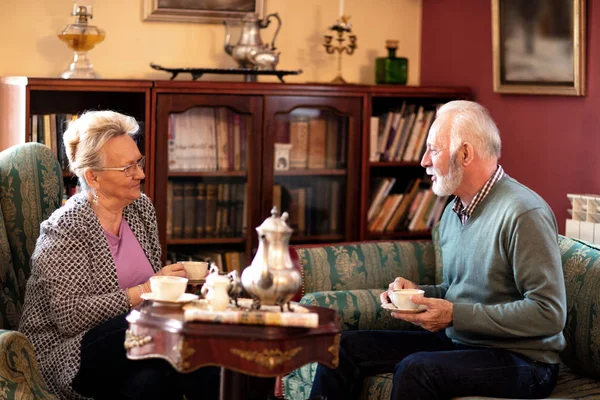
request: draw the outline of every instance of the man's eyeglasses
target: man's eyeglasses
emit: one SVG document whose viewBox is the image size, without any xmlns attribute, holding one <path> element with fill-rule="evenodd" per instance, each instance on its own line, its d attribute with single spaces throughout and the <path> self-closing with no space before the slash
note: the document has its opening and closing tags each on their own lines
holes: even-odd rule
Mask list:
<svg viewBox="0 0 600 400">
<path fill-rule="evenodd" d="M 136 167 L 143 171 L 145 166 L 145 156 L 143 156 L 135 163 L 130 164 L 123 167 L 106 167 L 98 168 L 98 170 L 107 171 L 119 171 L 124 172 L 127 177 L 134 175 L 136 171 Z"/>
</svg>

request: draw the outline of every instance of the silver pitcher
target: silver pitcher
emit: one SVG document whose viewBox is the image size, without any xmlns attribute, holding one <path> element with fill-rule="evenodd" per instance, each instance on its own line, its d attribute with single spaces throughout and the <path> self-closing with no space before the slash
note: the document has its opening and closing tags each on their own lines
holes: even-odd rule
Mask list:
<svg viewBox="0 0 600 400">
<path fill-rule="evenodd" d="M 242 20 L 241 34 L 238 42 L 235 46 L 230 44 L 230 35 L 228 23 L 225 22 L 226 31 L 224 48 L 226 52 L 234 58 L 241 68 L 266 69 L 274 69 L 280 53 L 276 53 L 275 40 L 281 26 L 281 20 L 277 13 L 269 14 L 265 19 L 259 19 L 255 13 L 247 13 Z M 270 45 L 263 43 L 260 36 L 260 30 L 269 26 L 271 17 L 277 19 L 278 25 Z M 255 58 L 258 54 L 263 54 L 259 57 Z M 267 63 L 264 59 L 268 59 Z"/>
<path fill-rule="evenodd" d="M 242 285 L 245 290 L 253 299 L 252 309 L 259 309 L 261 305 L 279 305 L 283 312 L 284 304 L 288 305 L 288 310 L 292 311 L 290 304 L 291 299 L 298 291 L 302 284 L 302 277 L 300 271 L 294 268 L 289 252 L 289 240 L 293 230 L 287 225 L 288 213 L 284 212 L 279 218 L 277 208 L 273 207 L 271 211 L 271 217 L 267 218 L 256 230 L 259 236 L 259 245 L 256 255 L 249 266 L 244 269 L 241 278 Z"/>
</svg>

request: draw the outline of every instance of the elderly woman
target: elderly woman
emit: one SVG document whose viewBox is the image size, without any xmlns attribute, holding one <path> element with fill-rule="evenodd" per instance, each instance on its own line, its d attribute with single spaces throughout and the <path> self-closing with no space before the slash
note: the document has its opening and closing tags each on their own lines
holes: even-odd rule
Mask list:
<svg viewBox="0 0 600 400">
<path fill-rule="evenodd" d="M 141 294 L 150 291 L 149 278 L 154 275 L 186 276 L 185 270 L 178 264 L 161 267 L 161 255 L 154 207 L 148 197 L 141 192 L 145 160 L 134 140 L 139 128 L 134 118 L 111 111 L 86 112 L 70 124 L 63 138 L 71 170 L 78 178 L 83 191 L 71 197 L 63 207 L 55 211 L 41 226 L 41 231 L 32 260 L 32 274 L 28 281 L 20 330 L 32 341 L 46 382 L 60 398 L 133 399 L 182 399 L 184 393 L 188 399 L 199 397 L 209 399 L 217 397 L 219 380 L 217 368 L 202 368 L 190 374 L 179 374 L 164 360 L 128 360 L 123 346 L 127 327 L 125 316 L 130 309 L 141 302 Z"/>
</svg>

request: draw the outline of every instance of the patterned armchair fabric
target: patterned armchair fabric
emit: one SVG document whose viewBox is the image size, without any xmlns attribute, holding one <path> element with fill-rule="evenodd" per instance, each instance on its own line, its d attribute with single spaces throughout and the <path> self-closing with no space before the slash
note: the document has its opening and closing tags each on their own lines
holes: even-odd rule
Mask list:
<svg viewBox="0 0 600 400">
<path fill-rule="evenodd" d="M 435 245 L 437 234 L 434 230 L 433 241 L 366 242 L 353 244 L 295 247 L 304 276 L 302 303 L 336 309 L 342 320 L 342 329 L 412 329 L 403 322 L 394 319 L 379 304 L 379 295 L 395 277 L 402 276 L 421 284 L 440 282 L 441 272 L 439 248 Z M 557 386 L 550 398 L 574 399 L 600 399 L 600 303 L 600 248 L 588 243 L 561 237 L 559 239 L 566 285 L 568 314 L 564 332 L 568 347 L 560 354 L 563 362 Z M 297 370 L 283 378 L 284 394 L 286 399 L 303 400 L 309 397 L 316 366 L 313 362 Z M 365 379 L 361 399 L 389 399 L 392 386 L 392 374 L 383 374 Z M 484 399 L 478 396 L 463 399 Z"/>
<path fill-rule="evenodd" d="M 62 191 L 62 172 L 54 154 L 48 147 L 34 142 L 15 146 L 0 152 L 0 355 L 0 399 L 54 399 L 42 381 L 32 347 L 25 336 L 16 331 L 21 314 L 26 281 L 30 273 L 30 258 L 39 235 L 40 223 L 48 217 L 61 203 Z"/>
</svg>

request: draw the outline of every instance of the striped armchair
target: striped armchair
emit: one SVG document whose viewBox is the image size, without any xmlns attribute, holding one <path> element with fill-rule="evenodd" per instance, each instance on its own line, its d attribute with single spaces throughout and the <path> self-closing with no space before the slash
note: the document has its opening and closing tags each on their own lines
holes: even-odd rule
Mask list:
<svg viewBox="0 0 600 400">
<path fill-rule="evenodd" d="M 431 284 L 441 281 L 440 255 L 433 244 L 436 240 L 434 232 L 434 241 L 398 241 L 353 243 L 337 245 L 314 245 L 293 247 L 303 271 L 303 289 L 301 303 L 336 309 L 342 321 L 342 329 L 415 329 L 409 324 L 392 318 L 389 312 L 380 306 L 379 295 L 399 275 L 421 284 Z M 561 354 L 562 362 L 558 385 L 550 398 L 600 399 L 600 317 L 600 260 L 600 249 L 589 244 L 560 236 L 559 242 L 562 255 L 567 293 L 568 320 L 564 331 L 568 346 Z M 283 378 L 283 390 L 285 398 L 291 400 L 308 399 L 316 368 L 316 363 L 306 365 Z M 389 399 L 392 386 L 392 374 L 383 374 L 366 378 L 361 395 L 361 399 Z M 468 399 L 481 399 L 476 396 Z"/>
<path fill-rule="evenodd" d="M 38 143 L 29 143 L 15 146 L 0 152 L 0 399 L 55 399 L 45 385 L 41 377 L 31 344 L 24 335 L 16 331 L 20 319 L 25 290 L 26 281 L 30 273 L 30 258 L 35 246 L 40 230 L 40 223 L 47 218 L 60 205 L 62 197 L 62 174 L 56 158 L 50 149 Z"/>
</svg>

